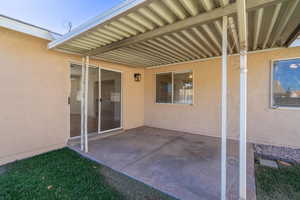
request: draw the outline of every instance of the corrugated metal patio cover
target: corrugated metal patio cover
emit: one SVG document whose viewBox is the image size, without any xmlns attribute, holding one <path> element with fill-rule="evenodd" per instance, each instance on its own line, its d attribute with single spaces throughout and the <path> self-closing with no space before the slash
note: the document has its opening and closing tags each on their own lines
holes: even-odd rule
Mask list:
<svg viewBox="0 0 300 200">
<path fill-rule="evenodd" d="M 239 53 L 239 43 L 236 14 L 237 10 L 235 1 L 223 0 L 133 0 L 127 1 L 115 8 L 89 21 L 61 38 L 50 43 L 49 48 L 90 56 L 97 59 L 139 67 L 146 67 L 162 65 L 218 56 L 221 56 L 222 25 L 221 20 L 224 15 L 229 16 L 229 41 L 228 50 L 230 54 Z M 260 50 L 270 48 L 286 46 L 296 34 L 299 28 L 300 16 L 300 0 L 247 0 L 248 22 L 248 47 L 249 51 Z"/>
</svg>

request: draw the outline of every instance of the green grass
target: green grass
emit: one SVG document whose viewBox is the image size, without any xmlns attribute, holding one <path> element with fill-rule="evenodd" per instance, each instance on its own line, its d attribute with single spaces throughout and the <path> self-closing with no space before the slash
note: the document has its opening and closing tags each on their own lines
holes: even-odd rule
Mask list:
<svg viewBox="0 0 300 200">
<path fill-rule="evenodd" d="M 33 200 L 56 199 L 65 200 L 78 199 L 83 200 L 88 199 L 111 200 L 123 199 L 121 194 L 107 184 L 104 177 L 100 174 L 101 166 L 80 156 L 76 153 L 66 148 L 60 150 L 54 151 L 28 159 L 20 161 L 7 165 L 7 170 L 4 174 L 0 175 L 0 200 Z"/>
<path fill-rule="evenodd" d="M 256 167 L 256 176 L 257 200 L 300 200 L 300 166 L 282 167 L 275 169 L 261 166 L 257 164 Z"/>
</svg>

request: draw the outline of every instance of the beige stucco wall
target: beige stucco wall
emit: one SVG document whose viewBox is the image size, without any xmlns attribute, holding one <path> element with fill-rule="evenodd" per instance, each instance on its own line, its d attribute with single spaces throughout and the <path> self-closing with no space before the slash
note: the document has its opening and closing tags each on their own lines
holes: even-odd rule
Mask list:
<svg viewBox="0 0 300 200">
<path fill-rule="evenodd" d="M 6 29 L 0 27 L 0 64 L 1 68 L 0 77 L 0 94 L 1 99 L 0 108 L 0 165 L 9 162 L 38 154 L 65 146 L 66 142 L 69 137 L 69 106 L 67 103 L 70 87 L 70 80 L 69 75 L 70 71 L 70 61 L 81 62 L 80 57 L 47 50 L 47 41 Z M 91 64 L 102 66 L 109 69 L 116 69 L 122 71 L 123 91 L 123 122 L 124 130 L 144 125 L 144 82 L 134 82 L 133 77 L 134 72 L 144 73 L 144 69 L 136 69 L 114 64 L 92 60 Z"/>
<path fill-rule="evenodd" d="M 214 59 L 205 61 L 186 64 L 180 64 L 161 68 L 149 69 L 145 70 L 145 125 L 184 131 L 199 134 L 213 136 L 220 136 L 220 127 L 221 75 L 221 59 Z M 265 144 L 269 144 L 281 146 L 300 147 L 300 130 L 299 126 L 300 116 L 300 110 L 282 110 L 270 108 L 270 78 L 271 60 L 289 58 L 300 57 L 300 46 L 294 48 L 284 49 L 258 53 L 249 54 L 248 61 L 249 72 L 248 81 L 248 139 L 253 142 Z M 194 105 L 155 104 L 155 73 L 162 72 L 187 70 L 189 69 L 193 70 L 194 84 Z M 237 138 L 239 134 L 239 56 L 231 56 L 229 59 L 229 68 L 228 72 L 229 86 L 229 138 Z"/>
<path fill-rule="evenodd" d="M 0 64 L 1 68 L 0 79 L 0 94 L 1 99 L 0 108 L 0 165 L 5 163 L 24 158 L 65 146 L 69 135 L 69 106 L 66 101 L 70 90 L 70 62 L 81 62 L 80 57 L 47 50 L 47 41 L 0 27 Z M 220 104 L 221 72 L 220 59 L 213 59 L 205 61 L 196 62 L 146 70 L 128 67 L 121 65 L 91 60 L 91 64 L 122 71 L 123 109 L 123 129 L 129 129 L 144 125 L 184 131 L 197 134 L 216 136 L 220 136 Z M 277 50 L 249 55 L 248 120 L 248 137 L 251 142 L 277 145 L 281 146 L 300 147 L 299 139 L 300 135 L 299 125 L 300 115 L 300 110 L 274 110 L 269 107 L 270 89 L 270 63 L 272 59 L 300 57 L 300 47 Z M 160 72 L 187 70 L 193 70 L 194 76 L 194 105 L 183 105 L 155 104 L 155 73 Z M 239 112 L 239 58 L 232 55 L 229 59 L 229 138 L 238 138 Z M 133 77 L 134 73 L 142 73 L 142 82 L 134 82 Z"/>
</svg>

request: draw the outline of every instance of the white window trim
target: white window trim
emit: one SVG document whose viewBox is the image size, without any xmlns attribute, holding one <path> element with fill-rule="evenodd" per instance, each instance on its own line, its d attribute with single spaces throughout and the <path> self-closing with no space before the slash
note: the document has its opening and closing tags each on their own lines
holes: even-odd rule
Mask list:
<svg viewBox="0 0 300 200">
<path fill-rule="evenodd" d="M 270 107 L 271 109 L 282 110 L 300 110 L 300 105 L 299 107 L 283 106 L 275 106 L 274 103 L 273 95 L 274 89 L 274 83 L 273 85 L 274 79 L 273 75 L 274 71 L 274 62 L 278 61 L 282 61 L 296 59 L 300 59 L 300 57 L 291 57 L 289 58 L 275 59 L 271 60 L 271 64 L 270 68 L 271 66 L 270 75 Z"/>
<path fill-rule="evenodd" d="M 155 98 L 154 100 L 155 104 L 170 105 L 178 105 L 187 106 L 191 106 L 195 105 L 194 102 L 194 91 L 195 83 L 194 85 L 195 78 L 193 70 L 181 70 L 179 71 L 175 71 L 157 72 L 155 74 L 155 88 L 154 86 L 155 92 Z M 174 74 L 177 73 L 189 73 L 191 72 L 193 77 L 192 80 L 193 87 L 192 90 L 192 102 L 191 104 L 175 103 L 174 102 Z M 169 74 L 167 73 L 171 73 L 172 77 L 172 96 L 171 103 L 165 103 L 157 102 L 157 98 L 156 100 L 157 94 L 157 90 L 156 79 L 158 74 Z"/>
</svg>

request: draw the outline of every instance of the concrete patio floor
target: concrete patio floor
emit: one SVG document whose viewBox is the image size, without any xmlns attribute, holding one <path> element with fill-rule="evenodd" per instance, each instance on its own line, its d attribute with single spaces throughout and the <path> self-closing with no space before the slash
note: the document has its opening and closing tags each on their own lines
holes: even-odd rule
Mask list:
<svg viewBox="0 0 300 200">
<path fill-rule="evenodd" d="M 70 147 L 85 156 L 135 179 L 151 186 L 176 198 L 184 200 L 215 200 L 220 199 L 220 179 L 221 175 L 220 138 L 211 137 L 149 127 L 142 127 L 134 129 L 128 130 L 120 134 L 89 141 L 89 153 L 82 153 L 78 144 Z M 228 140 L 228 193 L 228 199 L 234 200 L 238 199 L 238 141 Z M 248 148 L 247 175 L 247 200 L 255 200 L 254 156 L 252 147 L 249 143 Z"/>
</svg>

